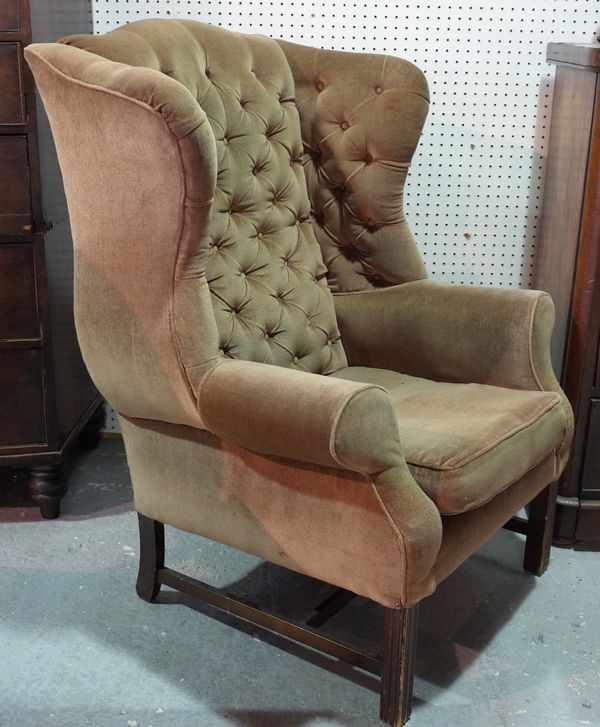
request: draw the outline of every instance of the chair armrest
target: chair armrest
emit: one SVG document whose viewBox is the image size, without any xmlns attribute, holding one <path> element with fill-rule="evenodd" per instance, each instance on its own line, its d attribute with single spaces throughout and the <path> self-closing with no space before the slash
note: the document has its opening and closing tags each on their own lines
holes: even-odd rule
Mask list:
<svg viewBox="0 0 600 727">
<path fill-rule="evenodd" d="M 202 381 L 198 398 L 199 413 L 205 427 L 214 434 L 254 452 L 370 474 L 378 473 L 404 463 L 399 440 L 397 421 L 389 395 L 383 388 L 369 384 L 346 381 L 271 365 L 238 360 L 226 360 L 209 371 Z"/>
<path fill-rule="evenodd" d="M 353 382 L 266 364 L 226 359 L 213 368 L 203 379 L 198 397 L 199 413 L 205 427 L 215 435 L 257 453 L 359 472 L 368 476 L 364 487 L 372 487 L 375 499 L 397 540 L 405 567 L 398 572 L 399 584 L 409 605 L 435 590 L 433 568 L 442 540 L 442 524 L 437 508 L 415 481 L 409 471 L 401 450 L 396 416 L 388 392 L 377 386 Z M 333 493 L 323 492 L 323 498 L 331 497 Z"/>
<path fill-rule="evenodd" d="M 389 369 L 412 375 L 448 382 L 479 383 L 517 389 L 560 391 L 550 360 L 550 343 L 554 320 L 554 307 L 549 294 L 534 290 L 470 287 L 437 283 L 429 280 L 421 280 L 375 291 L 334 295 L 334 300 L 342 337 L 350 365 L 370 366 Z"/>
</svg>

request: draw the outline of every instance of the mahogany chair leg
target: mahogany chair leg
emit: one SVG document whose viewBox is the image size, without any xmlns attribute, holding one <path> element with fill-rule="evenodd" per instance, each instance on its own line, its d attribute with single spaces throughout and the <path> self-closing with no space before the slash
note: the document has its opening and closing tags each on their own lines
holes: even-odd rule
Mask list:
<svg viewBox="0 0 600 727">
<path fill-rule="evenodd" d="M 557 496 L 558 482 L 554 482 L 541 491 L 531 502 L 529 506 L 528 531 L 526 539 L 524 559 L 524 569 L 528 572 L 540 576 L 546 571 L 549 561 Z"/>
<path fill-rule="evenodd" d="M 136 585 L 136 591 L 139 597 L 149 602 L 154 601 L 160 590 L 160 583 L 158 579 L 158 570 L 164 567 L 164 552 L 165 548 L 164 537 L 164 525 L 160 522 L 146 517 L 138 513 L 140 542 L 139 570 Z"/>
<path fill-rule="evenodd" d="M 418 615 L 418 605 L 405 609 L 386 609 L 385 614 L 384 641 L 380 705 L 380 719 L 393 727 L 400 727 L 408 721 L 411 713 Z"/>
</svg>

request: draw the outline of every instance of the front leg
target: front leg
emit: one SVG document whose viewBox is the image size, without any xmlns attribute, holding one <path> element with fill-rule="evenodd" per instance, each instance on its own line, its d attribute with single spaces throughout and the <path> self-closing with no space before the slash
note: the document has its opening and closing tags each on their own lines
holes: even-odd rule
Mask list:
<svg viewBox="0 0 600 727">
<path fill-rule="evenodd" d="M 418 604 L 408 609 L 398 609 L 386 608 L 385 616 L 381 692 L 380 705 L 380 718 L 384 723 L 393 727 L 401 727 L 409 720 L 411 713 L 418 616 Z"/>
<path fill-rule="evenodd" d="M 136 591 L 139 597 L 149 602 L 154 601 L 160 590 L 160 584 L 158 580 L 158 570 L 164 567 L 164 524 L 138 513 L 140 542 L 140 552 L 138 576 L 136 586 Z"/>
</svg>

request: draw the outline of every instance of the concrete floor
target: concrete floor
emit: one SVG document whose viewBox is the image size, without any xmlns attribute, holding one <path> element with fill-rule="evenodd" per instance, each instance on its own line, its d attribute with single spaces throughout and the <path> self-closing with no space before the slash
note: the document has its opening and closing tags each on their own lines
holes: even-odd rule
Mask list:
<svg viewBox="0 0 600 727">
<path fill-rule="evenodd" d="M 359 727 L 379 724 L 377 682 L 373 677 L 274 636 L 254 633 L 234 622 L 166 589 L 155 605 L 137 599 L 134 589 L 138 553 L 137 526 L 122 443 L 104 439 L 97 451 L 76 456 L 60 520 L 41 521 L 36 509 L 20 494 L 23 481 L 4 470 L 0 478 L 0 727 Z M 600 553 L 553 549 L 549 572 L 539 580 L 521 571 L 522 538 L 514 533 L 501 532 L 421 605 L 415 698 L 411 727 L 565 727 L 600 724 Z M 167 534 L 168 564 L 299 617 L 330 592 L 327 587 L 200 538 L 169 530 Z M 330 623 L 329 630 L 362 646 L 377 643 L 382 630 L 380 609 L 358 598 Z"/>
</svg>

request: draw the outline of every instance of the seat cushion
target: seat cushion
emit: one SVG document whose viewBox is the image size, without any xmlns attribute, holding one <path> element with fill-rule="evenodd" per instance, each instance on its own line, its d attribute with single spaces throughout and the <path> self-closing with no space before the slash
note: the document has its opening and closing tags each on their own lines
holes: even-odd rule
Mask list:
<svg viewBox="0 0 600 727">
<path fill-rule="evenodd" d="M 551 392 L 523 391 L 478 384 L 461 384 L 437 382 L 401 374 L 389 370 L 360 367 L 350 367 L 333 374 L 337 378 L 376 384 L 386 389 L 393 400 L 398 419 L 400 438 L 404 454 L 415 479 L 436 504 L 442 514 L 458 514 L 482 505 L 548 457 L 552 457 L 564 438 L 566 423 L 558 394 Z"/>
</svg>

